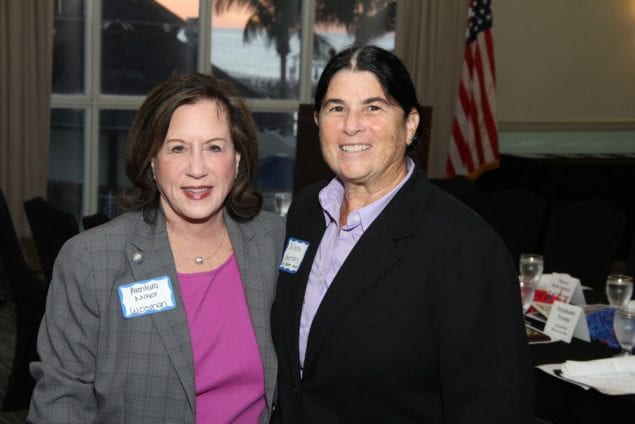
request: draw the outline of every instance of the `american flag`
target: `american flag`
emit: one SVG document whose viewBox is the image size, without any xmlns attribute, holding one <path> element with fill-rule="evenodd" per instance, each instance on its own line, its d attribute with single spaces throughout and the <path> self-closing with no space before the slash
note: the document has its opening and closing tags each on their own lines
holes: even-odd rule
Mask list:
<svg viewBox="0 0 635 424">
<path fill-rule="evenodd" d="M 498 131 L 496 119 L 496 90 L 494 54 L 492 31 L 491 0 L 470 0 L 466 45 L 461 78 L 446 167 L 446 176 L 463 175 L 475 178 L 485 170 L 498 167 L 499 156 L 498 145 Z"/>
</svg>

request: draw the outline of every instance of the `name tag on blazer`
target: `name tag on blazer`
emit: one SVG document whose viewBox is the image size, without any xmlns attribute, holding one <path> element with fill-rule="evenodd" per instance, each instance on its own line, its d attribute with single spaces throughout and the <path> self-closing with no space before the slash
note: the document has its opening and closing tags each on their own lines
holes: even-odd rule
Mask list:
<svg viewBox="0 0 635 424">
<path fill-rule="evenodd" d="M 118 291 L 122 313 L 124 318 L 132 318 L 170 310 L 175 308 L 175 298 L 170 277 L 166 275 L 152 279 L 125 284 L 118 287 Z"/>
<path fill-rule="evenodd" d="M 296 273 L 300 267 L 309 245 L 309 242 L 290 237 L 287 242 L 287 245 L 280 265 L 279 270 L 289 273 Z"/>
</svg>

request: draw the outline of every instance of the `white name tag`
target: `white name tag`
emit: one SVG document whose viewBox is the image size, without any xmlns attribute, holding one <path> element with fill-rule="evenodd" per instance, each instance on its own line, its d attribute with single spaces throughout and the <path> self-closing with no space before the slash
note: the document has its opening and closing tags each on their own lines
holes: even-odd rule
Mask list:
<svg viewBox="0 0 635 424">
<path fill-rule="evenodd" d="M 140 316 L 166 311 L 175 308 L 175 300 L 171 282 L 169 276 L 162 276 L 154 279 L 136 282 L 119 286 L 118 291 L 122 312 L 124 318 L 134 318 Z"/>
<path fill-rule="evenodd" d="M 289 238 L 287 244 L 279 269 L 281 271 L 292 273 L 296 273 L 300 266 L 308 248 L 309 244 L 308 242 L 298 239 L 293 238 Z"/>
</svg>

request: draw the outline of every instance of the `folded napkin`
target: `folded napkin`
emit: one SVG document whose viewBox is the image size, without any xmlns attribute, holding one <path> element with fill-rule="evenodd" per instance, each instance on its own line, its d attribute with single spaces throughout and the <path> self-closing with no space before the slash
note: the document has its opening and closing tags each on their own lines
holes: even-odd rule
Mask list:
<svg viewBox="0 0 635 424">
<path fill-rule="evenodd" d="M 566 361 L 561 367 L 562 376 L 566 378 L 592 387 L 603 393 L 612 395 L 635 394 L 635 356 L 618 357 L 589 361 Z"/>
<path fill-rule="evenodd" d="M 635 373 L 635 356 L 629 356 L 627 357 L 618 357 L 587 361 L 566 361 L 562 367 L 562 372 L 565 377 L 586 376 L 594 376 L 610 374 L 627 373 Z"/>
</svg>

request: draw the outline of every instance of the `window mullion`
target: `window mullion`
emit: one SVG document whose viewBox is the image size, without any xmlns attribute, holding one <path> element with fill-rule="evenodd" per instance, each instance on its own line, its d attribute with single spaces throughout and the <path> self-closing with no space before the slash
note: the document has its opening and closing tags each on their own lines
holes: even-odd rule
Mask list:
<svg viewBox="0 0 635 424">
<path fill-rule="evenodd" d="M 301 46 L 300 69 L 300 74 L 299 103 L 309 103 L 312 96 L 312 87 L 311 74 L 310 70 L 312 66 L 314 38 L 314 27 L 316 0 L 304 0 L 302 10 Z"/>
</svg>

